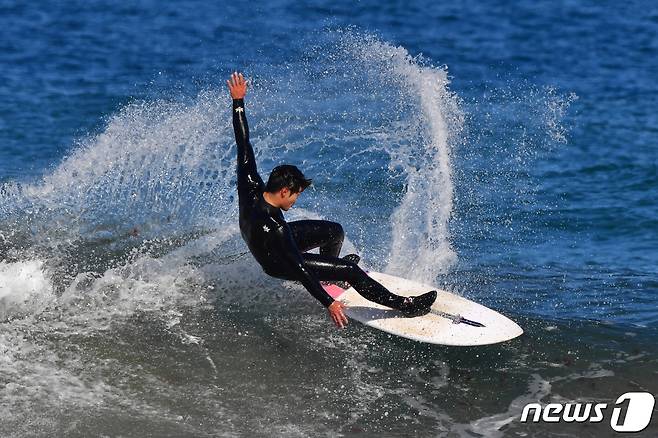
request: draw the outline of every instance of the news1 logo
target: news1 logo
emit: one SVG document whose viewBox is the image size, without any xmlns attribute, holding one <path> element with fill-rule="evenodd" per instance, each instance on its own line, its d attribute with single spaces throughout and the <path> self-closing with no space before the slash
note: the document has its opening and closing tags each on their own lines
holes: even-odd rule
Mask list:
<svg viewBox="0 0 658 438">
<path fill-rule="evenodd" d="M 524 407 L 521 417 L 521 422 L 527 422 L 529 417 L 531 422 L 536 422 L 556 423 L 561 422 L 570 423 L 574 422 L 579 423 L 589 422 L 594 423 L 599 423 L 605 420 L 608 405 L 604 403 L 569 403 L 565 404 L 553 403 L 543 406 L 538 403 L 530 403 Z M 654 396 L 647 392 L 629 392 L 620 396 L 615 403 L 610 420 L 610 427 L 617 432 L 639 432 L 645 429 L 651 421 L 655 400 Z"/>
</svg>

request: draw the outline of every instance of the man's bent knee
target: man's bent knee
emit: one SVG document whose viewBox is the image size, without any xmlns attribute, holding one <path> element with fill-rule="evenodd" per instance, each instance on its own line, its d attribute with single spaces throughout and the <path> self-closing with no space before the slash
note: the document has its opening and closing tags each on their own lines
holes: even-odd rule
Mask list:
<svg viewBox="0 0 658 438">
<path fill-rule="evenodd" d="M 329 222 L 330 225 L 332 230 L 332 233 L 335 237 L 337 239 L 343 240 L 345 235 L 344 230 L 341 224 L 336 222 Z"/>
</svg>

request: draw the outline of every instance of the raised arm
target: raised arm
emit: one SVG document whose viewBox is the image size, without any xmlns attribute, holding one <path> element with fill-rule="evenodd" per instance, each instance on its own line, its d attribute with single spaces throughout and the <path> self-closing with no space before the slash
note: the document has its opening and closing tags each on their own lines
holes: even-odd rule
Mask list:
<svg viewBox="0 0 658 438">
<path fill-rule="evenodd" d="M 238 190 L 240 195 L 246 194 L 246 190 L 251 193 L 257 190 L 262 190 L 263 182 L 258 173 L 253 148 L 249 140 L 249 131 L 245 111 L 244 99 L 247 89 L 247 83 L 242 74 L 234 73 L 227 82 L 232 98 L 232 112 L 233 124 L 237 147 L 238 183 Z"/>
</svg>

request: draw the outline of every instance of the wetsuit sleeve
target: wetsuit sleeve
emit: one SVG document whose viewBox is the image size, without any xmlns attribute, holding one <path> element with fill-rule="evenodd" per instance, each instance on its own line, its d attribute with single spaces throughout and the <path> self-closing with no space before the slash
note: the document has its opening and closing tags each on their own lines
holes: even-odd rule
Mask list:
<svg viewBox="0 0 658 438">
<path fill-rule="evenodd" d="M 238 190 L 240 194 L 248 194 L 263 190 L 263 182 L 257 171 L 257 169 L 254 152 L 249 140 L 249 130 L 245 112 L 244 99 L 233 99 L 232 107 L 234 132 L 237 146 L 237 162 L 238 184 Z"/>
<path fill-rule="evenodd" d="M 277 227 L 275 235 L 280 247 L 276 255 L 280 255 L 293 277 L 298 281 L 308 290 L 310 294 L 326 307 L 332 304 L 334 300 L 324 289 L 312 271 L 307 268 L 290 232 L 284 227 Z"/>
</svg>

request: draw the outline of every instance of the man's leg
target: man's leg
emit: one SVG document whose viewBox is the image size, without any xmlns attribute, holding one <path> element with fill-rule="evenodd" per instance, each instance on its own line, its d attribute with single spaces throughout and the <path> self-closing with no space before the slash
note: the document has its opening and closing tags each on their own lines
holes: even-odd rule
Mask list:
<svg viewBox="0 0 658 438">
<path fill-rule="evenodd" d="M 320 254 L 329 256 L 338 257 L 341 249 L 344 238 L 344 232 L 342 227 L 339 223 L 321 220 L 302 220 L 288 223 L 295 241 L 300 252 L 305 252 L 315 248 L 320 248 Z"/>
<path fill-rule="evenodd" d="M 368 300 L 385 306 L 397 309 L 402 308 L 405 298 L 392 293 L 383 286 L 370 277 L 356 264 L 347 260 L 335 257 L 315 254 L 305 253 L 302 256 L 307 267 L 313 271 L 319 281 L 347 281 L 361 295 Z"/>
<path fill-rule="evenodd" d="M 403 297 L 392 293 L 379 283 L 370 277 L 352 261 L 335 257 L 318 254 L 304 253 L 302 257 L 307 268 L 312 270 L 318 281 L 347 281 L 361 295 L 368 300 L 385 306 L 400 310 L 407 316 L 416 316 L 424 314 L 430 311 L 430 307 L 437 297 L 437 292 L 433 291 L 414 297 Z M 294 273 L 282 271 L 273 272 L 267 271 L 268 275 L 287 280 L 298 281 Z"/>
</svg>

